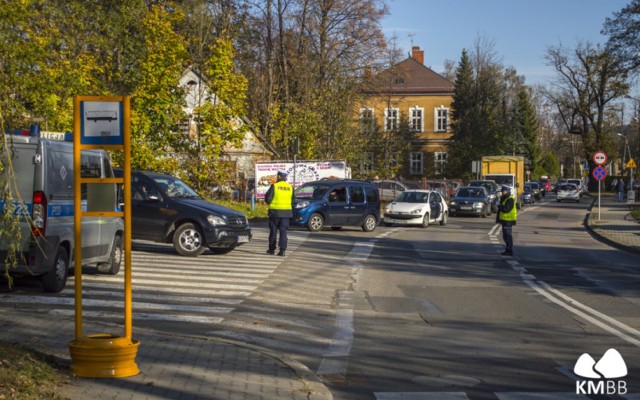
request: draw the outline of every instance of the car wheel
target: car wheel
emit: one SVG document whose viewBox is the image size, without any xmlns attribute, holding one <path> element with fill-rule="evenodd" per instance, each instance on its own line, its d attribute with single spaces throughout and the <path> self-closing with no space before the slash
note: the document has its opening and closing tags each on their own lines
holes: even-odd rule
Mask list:
<svg viewBox="0 0 640 400">
<path fill-rule="evenodd" d="M 120 235 L 116 235 L 114 239 L 113 246 L 109 259 L 106 263 L 101 263 L 97 265 L 98 272 L 105 274 L 113 275 L 117 275 L 120 269 L 123 255 L 123 247 L 122 238 Z"/>
<path fill-rule="evenodd" d="M 377 220 L 376 219 L 373 215 L 369 214 L 365 218 L 362 225 L 362 230 L 366 232 L 371 232 L 375 230 L 377 224 Z"/>
<path fill-rule="evenodd" d="M 312 214 L 308 221 L 307 226 L 308 230 L 312 232 L 316 232 L 322 230 L 322 229 L 324 225 L 324 219 L 321 214 L 315 213 L 313 214 Z"/>
<path fill-rule="evenodd" d="M 557 202 L 561 202 L 561 200 L 559 199 L 557 199 Z"/>
<path fill-rule="evenodd" d="M 69 266 L 69 257 L 65 248 L 63 247 L 59 247 L 51 269 L 51 270 L 43 275 L 41 279 L 43 285 L 44 291 L 49 292 L 57 293 L 63 290 L 67 282 Z M 81 269 L 81 266 L 77 267 Z"/>
<path fill-rule="evenodd" d="M 192 223 L 184 223 L 177 228 L 173 236 L 173 245 L 177 252 L 182 256 L 195 257 L 202 254 L 206 249 L 203 243 L 203 236 L 197 227 Z"/>
<path fill-rule="evenodd" d="M 440 225 L 445 226 L 443 225 L 447 225 L 448 221 L 448 212 L 445 211 L 442 216 L 440 221 Z"/>
<path fill-rule="evenodd" d="M 425 213 L 424 217 L 423 218 L 422 225 L 420 225 L 424 228 L 427 228 L 429 225 L 429 221 L 430 217 L 428 213 Z"/>
<path fill-rule="evenodd" d="M 580 201 L 580 199 L 575 200 L 576 203 L 579 203 Z"/>
<path fill-rule="evenodd" d="M 230 247 L 219 248 L 211 247 L 210 249 L 213 253 L 217 255 L 221 255 L 226 254 L 230 252 L 236 248 L 236 246 L 232 246 Z"/>
</svg>

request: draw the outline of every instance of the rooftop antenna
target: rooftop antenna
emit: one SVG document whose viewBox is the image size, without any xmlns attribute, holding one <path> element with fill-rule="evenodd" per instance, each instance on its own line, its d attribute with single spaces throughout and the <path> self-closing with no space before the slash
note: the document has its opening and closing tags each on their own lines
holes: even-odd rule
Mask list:
<svg viewBox="0 0 640 400">
<path fill-rule="evenodd" d="M 409 33 L 408 35 L 410 39 L 411 43 L 411 47 L 413 47 L 414 41 L 413 43 L 413 38 L 417 35 L 414 33 Z"/>
</svg>

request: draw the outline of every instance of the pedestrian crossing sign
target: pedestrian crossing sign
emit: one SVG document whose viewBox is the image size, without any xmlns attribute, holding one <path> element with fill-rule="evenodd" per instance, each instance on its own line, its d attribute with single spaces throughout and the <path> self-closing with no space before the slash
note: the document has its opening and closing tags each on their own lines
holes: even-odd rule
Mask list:
<svg viewBox="0 0 640 400">
<path fill-rule="evenodd" d="M 633 169 L 637 168 L 635 161 L 632 159 L 630 159 L 626 165 L 626 168 Z"/>
</svg>

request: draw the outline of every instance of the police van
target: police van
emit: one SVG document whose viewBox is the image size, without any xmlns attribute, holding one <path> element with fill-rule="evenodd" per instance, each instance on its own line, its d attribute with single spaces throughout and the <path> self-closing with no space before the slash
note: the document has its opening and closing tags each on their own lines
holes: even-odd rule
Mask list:
<svg viewBox="0 0 640 400">
<path fill-rule="evenodd" d="M 65 287 L 69 272 L 73 266 L 74 242 L 74 165 L 73 142 L 47 139 L 23 131 L 16 134 L 6 134 L 7 151 L 0 155 L 5 166 L 11 161 L 16 179 L 9 182 L 14 192 L 18 192 L 22 201 L 14 200 L 14 207 L 6 208 L 2 203 L 2 212 L 12 209 L 15 216 L 19 216 L 21 234 L 17 265 L 8 269 L 11 276 L 38 276 L 46 292 L 60 292 Z M 124 224 L 121 217 L 82 217 L 82 265 L 97 265 L 97 272 L 114 275 L 118 273 L 122 261 Z M 114 177 L 108 154 L 102 150 L 84 150 L 81 155 L 81 177 L 105 178 Z M 82 184 L 82 208 L 85 212 L 89 203 L 106 201 L 113 202 L 113 210 L 117 209 L 116 184 Z M 0 263 L 5 267 L 9 239 L 3 238 L 0 242 Z M 0 221 L 0 230 L 5 228 Z"/>
</svg>

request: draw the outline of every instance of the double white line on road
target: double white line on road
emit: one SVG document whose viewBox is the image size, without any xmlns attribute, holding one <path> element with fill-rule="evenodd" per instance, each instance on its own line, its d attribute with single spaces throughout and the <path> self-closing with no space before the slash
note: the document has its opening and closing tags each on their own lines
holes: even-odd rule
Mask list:
<svg viewBox="0 0 640 400">
<path fill-rule="evenodd" d="M 549 300 L 576 315 L 637 347 L 640 347 L 640 331 L 633 328 L 592 308 L 585 305 L 545 283 L 538 280 L 515 260 L 509 260 L 507 261 L 517 273 L 518 271 L 524 283 Z"/>
</svg>

